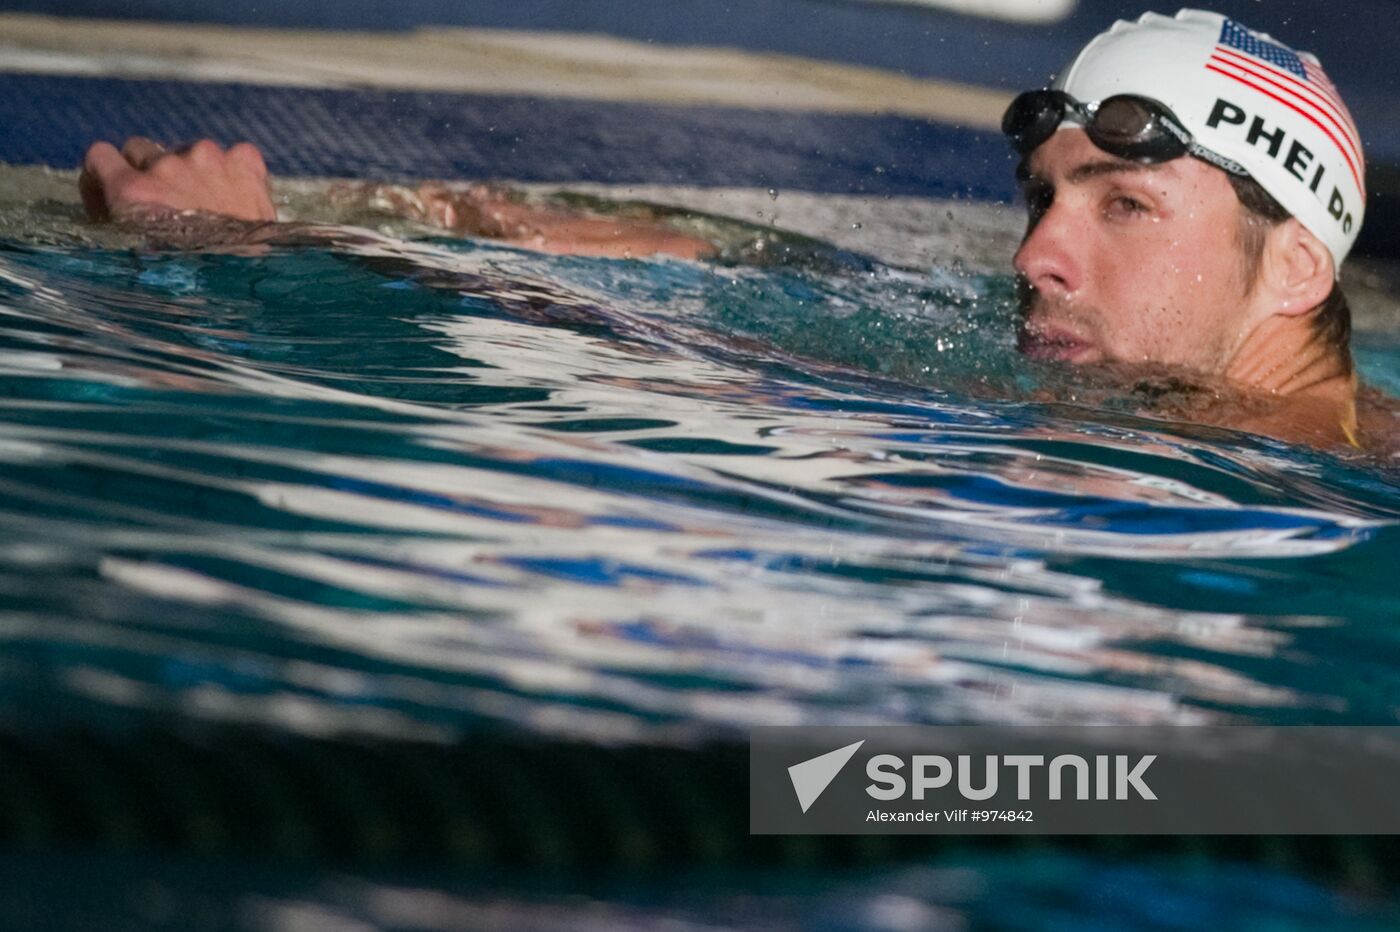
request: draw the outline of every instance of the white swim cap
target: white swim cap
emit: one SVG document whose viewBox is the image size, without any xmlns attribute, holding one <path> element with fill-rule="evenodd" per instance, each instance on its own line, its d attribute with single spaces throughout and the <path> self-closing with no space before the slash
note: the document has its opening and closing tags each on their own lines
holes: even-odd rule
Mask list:
<svg viewBox="0 0 1400 932">
<path fill-rule="evenodd" d="M 1053 84 L 1083 102 L 1099 101 L 1119 93 L 1149 97 L 1167 106 L 1203 147 L 1239 164 L 1271 195 L 1329 248 L 1338 269 L 1356 240 L 1365 214 L 1364 162 L 1359 134 L 1344 104 L 1314 55 L 1293 50 L 1216 13 L 1185 9 L 1172 18 L 1149 12 L 1134 22 L 1119 21 L 1088 44 Z"/>
</svg>

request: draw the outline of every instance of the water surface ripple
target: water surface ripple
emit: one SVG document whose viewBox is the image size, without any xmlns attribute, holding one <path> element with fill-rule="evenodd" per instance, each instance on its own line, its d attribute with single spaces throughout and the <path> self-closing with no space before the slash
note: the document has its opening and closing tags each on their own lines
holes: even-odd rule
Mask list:
<svg viewBox="0 0 1400 932">
<path fill-rule="evenodd" d="M 906 722 L 1394 722 L 1400 701 L 1400 662 L 1394 633 L 1400 490 L 1384 470 L 1259 438 L 1156 421 L 1110 406 L 1030 402 L 1039 374 L 1025 372 L 1010 347 L 1010 281 L 994 275 L 913 272 L 842 258 L 772 267 L 551 258 L 466 243 L 349 236 L 341 244 L 187 254 L 10 243 L 0 252 L 0 640 L 0 689 L 8 718 L 122 720 L 171 715 L 325 735 L 361 734 L 451 741 L 484 724 L 623 742 L 741 735 L 752 724 Z"/>
</svg>

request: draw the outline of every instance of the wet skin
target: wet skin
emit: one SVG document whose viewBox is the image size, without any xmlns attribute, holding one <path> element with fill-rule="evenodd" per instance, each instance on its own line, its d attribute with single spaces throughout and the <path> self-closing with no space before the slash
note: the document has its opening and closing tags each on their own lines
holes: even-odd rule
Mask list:
<svg viewBox="0 0 1400 932">
<path fill-rule="evenodd" d="M 1081 363 L 1107 360 L 1166 363 L 1214 373 L 1237 350 L 1243 336 L 1240 310 L 1247 290 L 1237 233 L 1240 207 L 1226 174 L 1196 159 L 1186 158 L 1151 166 L 1117 159 L 1096 148 L 1081 130 L 1059 132 L 1038 149 L 1019 174 L 1029 211 L 1028 230 L 1013 265 L 1026 286 L 1020 348 L 1031 357 Z"/>
<path fill-rule="evenodd" d="M 269 190 L 266 166 L 258 148 L 246 142 L 224 149 L 208 139 L 173 152 L 145 137 L 131 137 L 120 150 L 105 142 L 94 143 L 87 151 L 79 184 L 85 206 L 91 219 L 140 222 L 158 212 L 197 211 L 245 221 L 276 221 L 276 212 Z M 414 189 L 383 185 L 381 197 L 402 213 L 465 235 L 486 236 L 512 245 L 555 253 L 624 257 L 663 254 L 692 259 L 714 254 L 713 245 L 656 223 L 598 218 L 517 203 L 484 185 L 452 186 L 429 183 Z"/>
<path fill-rule="evenodd" d="M 1239 234 L 1242 209 L 1225 172 L 1190 157 L 1150 167 L 1114 158 L 1096 148 L 1079 128 L 1059 131 L 1034 152 L 1019 174 L 1030 212 L 1027 234 L 1013 261 L 1024 293 L 1019 348 L 1029 358 L 1082 365 L 1167 367 L 1221 388 L 1211 405 L 1194 404 L 1177 416 L 1323 446 L 1393 446 L 1395 403 L 1376 393 L 1358 393 L 1347 353 L 1321 344 L 1313 335 L 1307 317 L 1329 293 L 1334 276 L 1330 253 L 1294 219 L 1271 230 L 1259 272 L 1248 279 Z M 137 222 L 163 211 L 191 211 L 256 222 L 276 221 L 262 155 L 248 143 L 224 149 L 206 139 L 175 153 L 137 136 L 119 149 L 96 142 L 87 152 L 79 187 L 91 218 Z M 666 254 L 691 259 L 712 254 L 713 246 L 658 224 L 590 217 L 516 204 L 485 189 L 427 185 L 403 195 L 403 212 L 466 234 L 492 236 L 516 245 L 552 252 L 620 256 Z"/>
<path fill-rule="evenodd" d="M 1082 129 L 1064 129 L 1042 144 L 1017 171 L 1029 212 L 1027 232 L 1013 262 L 1023 291 L 1018 347 L 1030 358 L 1060 362 L 1177 369 L 1205 385 L 1218 384 L 1217 401 L 1182 413 L 1193 419 L 1323 446 L 1359 447 L 1357 387 L 1347 351 L 1326 344 L 1315 335 L 1310 319 L 1331 290 L 1335 277 L 1330 252 L 1295 219 L 1268 229 L 1262 260 L 1251 278 L 1242 243 L 1243 208 L 1225 172 L 1196 158 L 1182 158 L 1152 166 L 1117 159 L 1094 146 Z"/>
</svg>

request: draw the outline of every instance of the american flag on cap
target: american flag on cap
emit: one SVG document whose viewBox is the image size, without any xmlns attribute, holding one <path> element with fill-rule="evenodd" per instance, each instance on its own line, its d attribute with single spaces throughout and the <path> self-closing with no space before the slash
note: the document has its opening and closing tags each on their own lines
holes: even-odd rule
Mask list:
<svg viewBox="0 0 1400 932">
<path fill-rule="evenodd" d="M 1205 67 L 1270 98 L 1295 112 L 1318 128 L 1337 147 L 1365 199 L 1364 162 L 1359 134 L 1351 117 L 1334 87 L 1314 57 L 1301 55 L 1284 46 L 1271 42 L 1226 18 L 1219 38 Z"/>
</svg>

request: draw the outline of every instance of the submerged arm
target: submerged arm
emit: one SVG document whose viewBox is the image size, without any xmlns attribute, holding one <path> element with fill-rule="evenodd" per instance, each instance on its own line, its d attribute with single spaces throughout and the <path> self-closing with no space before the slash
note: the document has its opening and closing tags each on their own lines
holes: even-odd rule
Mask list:
<svg viewBox="0 0 1400 932">
<path fill-rule="evenodd" d="M 277 233 L 262 228 L 277 221 L 263 158 L 257 147 L 244 142 L 225 150 L 207 139 L 173 153 L 147 138 L 133 136 L 120 150 L 102 141 L 87 150 L 79 185 L 85 207 L 91 219 L 114 221 L 146 230 L 163 243 L 188 246 L 270 240 Z M 712 244 L 653 222 L 592 217 L 578 213 L 523 204 L 491 186 L 426 184 L 413 189 L 396 186 L 366 186 L 361 192 L 398 214 L 466 235 L 494 238 L 513 245 L 555 253 L 620 257 L 665 254 L 691 259 L 715 254 Z"/>
<path fill-rule="evenodd" d="M 663 254 L 692 259 L 714 255 L 717 249 L 707 241 L 680 232 L 654 220 L 590 216 L 579 211 L 528 204 L 505 188 L 478 183 L 454 184 L 431 182 L 415 186 L 370 184 L 345 186 L 336 192 L 404 217 L 464 235 L 497 239 L 512 245 L 551 253 L 622 257 Z"/>
</svg>

